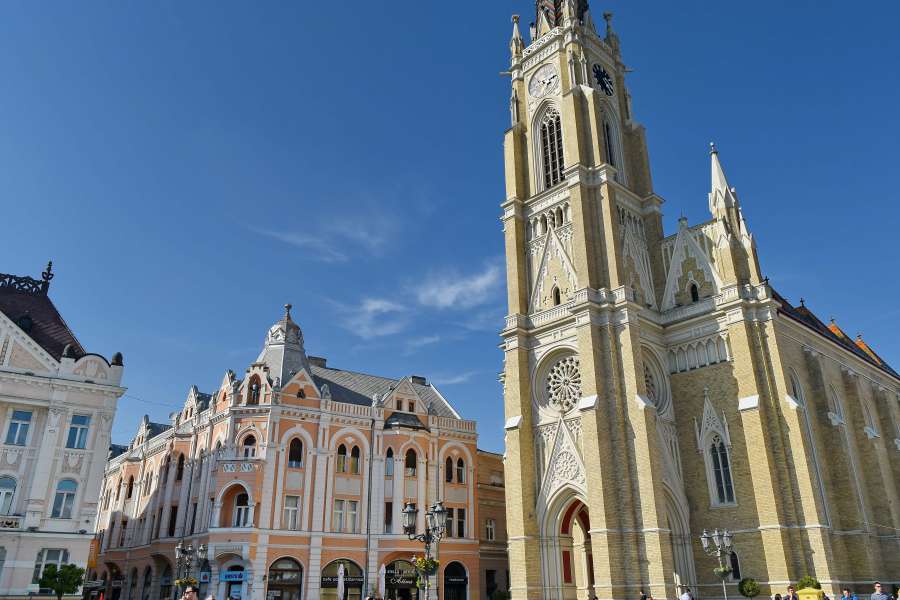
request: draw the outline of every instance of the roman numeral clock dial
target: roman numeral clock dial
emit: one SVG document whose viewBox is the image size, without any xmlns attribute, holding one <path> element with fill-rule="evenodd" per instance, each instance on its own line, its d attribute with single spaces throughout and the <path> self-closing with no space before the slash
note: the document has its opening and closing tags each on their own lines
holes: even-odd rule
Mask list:
<svg viewBox="0 0 900 600">
<path fill-rule="evenodd" d="M 599 64 L 593 64 L 593 73 L 599 88 L 608 96 L 612 96 L 614 93 L 614 83 L 609 73 Z"/>
</svg>

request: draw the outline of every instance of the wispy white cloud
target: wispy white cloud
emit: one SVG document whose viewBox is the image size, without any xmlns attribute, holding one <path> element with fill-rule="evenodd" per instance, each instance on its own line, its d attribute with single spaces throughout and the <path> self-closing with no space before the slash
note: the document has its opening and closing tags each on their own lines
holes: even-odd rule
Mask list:
<svg viewBox="0 0 900 600">
<path fill-rule="evenodd" d="M 432 345 L 441 342 L 443 338 L 439 335 L 428 335 L 414 338 L 407 340 L 405 344 L 406 348 L 406 353 L 408 354 L 423 347 Z"/>
<path fill-rule="evenodd" d="M 479 373 L 479 371 L 468 371 L 445 377 L 438 377 L 432 378 L 432 382 L 436 385 L 444 385 L 444 386 L 461 384 L 466 383 Z"/>
<path fill-rule="evenodd" d="M 468 274 L 462 274 L 455 270 L 433 273 L 416 285 L 416 296 L 419 303 L 430 308 L 445 309 L 455 309 L 470 308 L 490 301 L 502 282 L 502 272 L 500 264 L 495 260 L 485 265 L 483 269 L 477 272 Z"/>
<path fill-rule="evenodd" d="M 340 305 L 340 309 L 344 313 L 343 326 L 354 335 L 367 340 L 396 334 L 405 330 L 409 323 L 408 309 L 402 305 L 389 300 L 378 298 L 366 298 L 357 306 L 351 307 Z"/>
<path fill-rule="evenodd" d="M 253 232 L 307 251 L 308 258 L 328 263 L 339 263 L 349 261 L 354 251 L 363 251 L 370 255 L 378 255 L 382 253 L 399 226 L 397 220 L 381 212 L 365 210 L 361 213 L 334 213 L 327 221 L 303 231 L 289 230 L 279 230 L 250 227 Z"/>
</svg>

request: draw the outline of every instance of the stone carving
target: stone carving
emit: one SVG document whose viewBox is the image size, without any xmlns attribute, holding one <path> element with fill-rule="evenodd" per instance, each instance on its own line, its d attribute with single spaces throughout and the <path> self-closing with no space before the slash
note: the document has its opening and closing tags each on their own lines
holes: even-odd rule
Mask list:
<svg viewBox="0 0 900 600">
<path fill-rule="evenodd" d="M 331 398 L 331 393 L 328 384 L 322 384 L 321 391 L 321 398 L 323 399 L 330 400 Z"/>
<path fill-rule="evenodd" d="M 581 378 L 578 359 L 572 355 L 559 360 L 551 369 L 546 380 L 548 401 L 551 406 L 564 413 L 574 408 L 581 396 Z"/>
<path fill-rule="evenodd" d="M 77 452 L 68 452 L 64 454 L 64 458 L 62 466 L 62 471 L 68 473 L 80 473 L 84 458 L 84 454 Z"/>
</svg>

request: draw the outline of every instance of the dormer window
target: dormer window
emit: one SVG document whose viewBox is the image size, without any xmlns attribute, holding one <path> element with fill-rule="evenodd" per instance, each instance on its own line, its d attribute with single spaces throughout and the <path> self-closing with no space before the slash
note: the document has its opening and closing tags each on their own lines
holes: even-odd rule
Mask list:
<svg viewBox="0 0 900 600">
<path fill-rule="evenodd" d="M 398 411 L 402 411 L 403 409 L 403 404 L 402 400 L 398 399 L 396 402 L 396 410 Z"/>
<path fill-rule="evenodd" d="M 248 399 L 247 403 L 250 404 L 255 405 L 259 404 L 261 387 L 259 379 L 256 375 L 251 380 L 248 389 Z"/>
<path fill-rule="evenodd" d="M 415 412 L 415 402 L 414 400 L 410 400 L 408 404 L 408 409 L 411 413 Z"/>
<path fill-rule="evenodd" d="M 691 302 L 695 303 L 699 301 L 700 297 L 699 296 L 699 291 L 698 287 L 695 283 L 691 283 L 690 290 Z"/>
</svg>

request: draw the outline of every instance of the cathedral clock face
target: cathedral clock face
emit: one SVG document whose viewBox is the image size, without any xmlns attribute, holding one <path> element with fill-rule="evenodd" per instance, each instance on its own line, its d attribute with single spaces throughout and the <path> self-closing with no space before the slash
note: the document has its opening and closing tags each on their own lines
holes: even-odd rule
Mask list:
<svg viewBox="0 0 900 600">
<path fill-rule="evenodd" d="M 612 96 L 614 93 L 614 86 L 612 78 L 606 70 L 599 64 L 593 64 L 593 73 L 598 85 L 600 89 L 602 89 L 607 96 Z"/>
<path fill-rule="evenodd" d="M 550 64 L 545 64 L 537 69 L 530 81 L 529 86 L 529 92 L 532 97 L 537 98 L 541 98 L 550 93 L 556 92 L 559 87 L 559 75 L 554 65 Z"/>
</svg>

